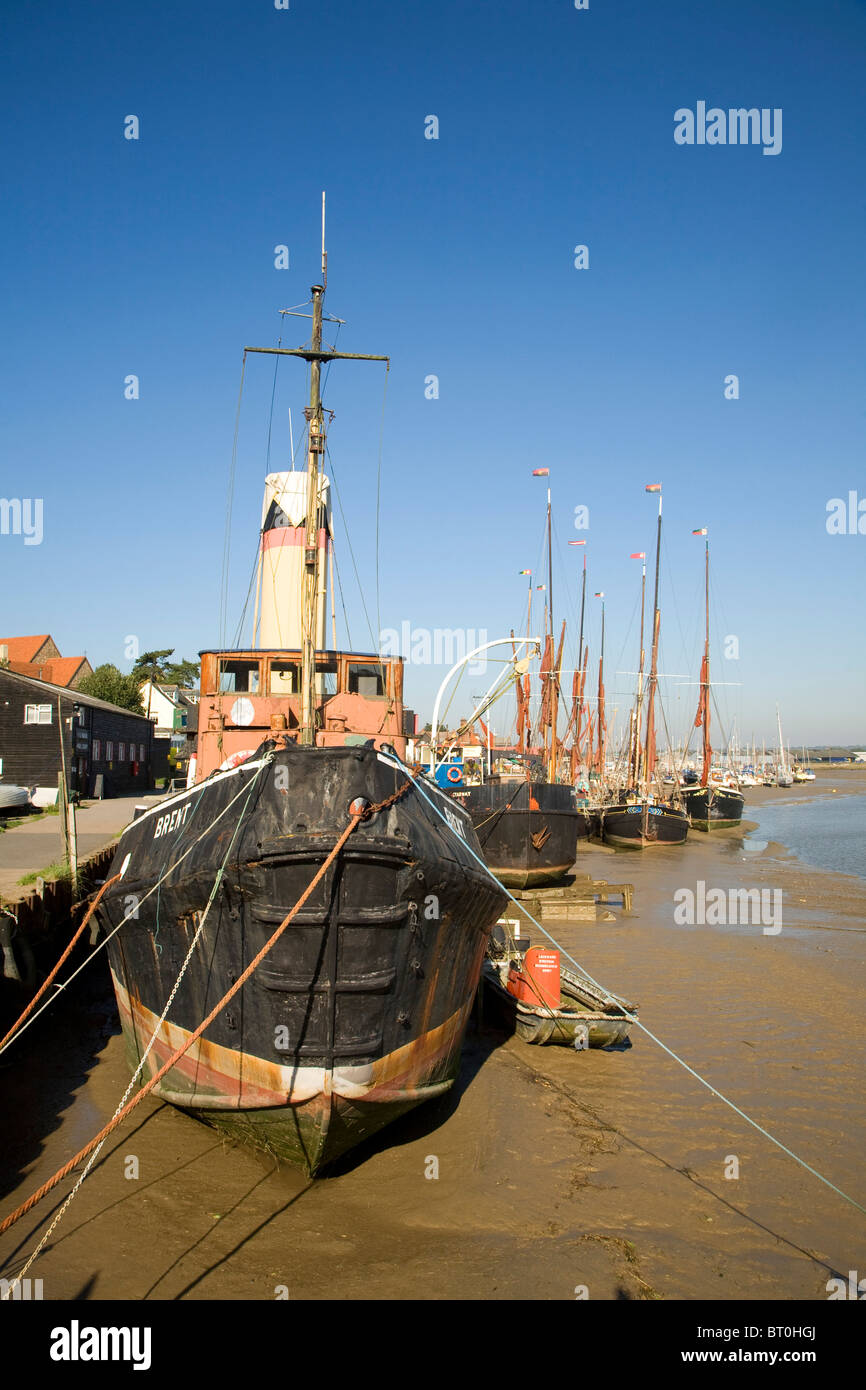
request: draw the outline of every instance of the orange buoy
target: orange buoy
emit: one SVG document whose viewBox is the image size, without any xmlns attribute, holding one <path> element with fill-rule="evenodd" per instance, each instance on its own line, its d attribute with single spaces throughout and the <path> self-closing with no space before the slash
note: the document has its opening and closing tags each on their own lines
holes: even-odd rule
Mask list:
<svg viewBox="0 0 866 1390">
<path fill-rule="evenodd" d="M 526 952 L 522 969 L 518 970 L 514 965 L 510 966 L 507 987 L 509 992 L 521 1002 L 536 1007 L 559 1008 L 561 1003 L 560 980 L 560 955 L 558 950 L 533 946 Z"/>
</svg>

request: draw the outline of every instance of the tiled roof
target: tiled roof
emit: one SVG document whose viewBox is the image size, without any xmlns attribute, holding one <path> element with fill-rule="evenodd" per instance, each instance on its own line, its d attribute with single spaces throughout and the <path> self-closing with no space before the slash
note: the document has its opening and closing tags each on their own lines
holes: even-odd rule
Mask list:
<svg viewBox="0 0 866 1390">
<path fill-rule="evenodd" d="M 88 659 L 82 656 L 64 658 L 52 658 L 40 663 L 9 659 L 9 669 L 31 679 L 40 680 L 67 688 Z"/>
<path fill-rule="evenodd" d="M 31 662 L 40 649 L 50 639 L 50 633 L 40 635 L 5 638 L 0 638 L 0 646 L 6 645 L 10 661 Z"/>
<path fill-rule="evenodd" d="M 42 679 L 59 686 L 68 686 L 81 667 L 88 660 L 85 656 L 52 658 L 42 664 Z"/>
</svg>

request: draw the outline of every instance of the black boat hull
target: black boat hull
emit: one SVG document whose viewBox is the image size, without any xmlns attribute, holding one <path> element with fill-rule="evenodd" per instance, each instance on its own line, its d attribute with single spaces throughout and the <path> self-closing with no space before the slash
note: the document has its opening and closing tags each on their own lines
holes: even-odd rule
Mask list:
<svg viewBox="0 0 866 1390">
<path fill-rule="evenodd" d="M 481 785 L 461 787 L 450 794 L 470 816 L 486 862 L 498 879 L 508 887 L 526 887 L 556 882 L 571 869 L 576 859 L 578 834 L 584 834 L 585 812 L 578 810 L 573 786 L 536 782 L 501 782 L 491 780 Z"/>
<path fill-rule="evenodd" d="M 690 817 L 692 827 L 703 831 L 735 827 L 741 823 L 745 799 L 743 794 L 733 789 L 702 786 L 694 789 L 684 788 L 682 794 L 685 807 Z"/>
<path fill-rule="evenodd" d="M 604 807 L 602 814 L 602 831 L 605 842 L 627 848 L 642 849 L 684 843 L 687 837 L 690 822 L 686 814 L 673 808 L 661 806 L 649 806 L 645 817 L 643 804 Z"/>
<path fill-rule="evenodd" d="M 490 931 L 504 906 L 505 896 L 466 851 L 466 844 L 479 853 L 470 822 L 432 785 L 424 788 L 446 817 L 446 825 L 411 785 L 394 803 L 357 827 L 312 894 L 243 988 L 156 1087 L 155 1094 L 189 1110 L 237 1138 L 315 1172 L 413 1106 L 448 1090 L 457 1072 L 461 1046 Z M 150 1078 L 226 993 L 306 889 L 350 819 L 349 805 L 358 798 L 377 804 L 404 785 L 406 774 L 373 748 L 302 748 L 291 744 L 279 750 L 264 744 L 248 762 L 167 800 L 126 827 L 111 869 L 124 877 L 108 891 L 98 911 L 107 932 L 133 911 L 108 948 L 129 1059 L 134 1068 L 155 1033 L 142 1077 Z M 225 871 L 166 1021 L 158 1022 L 188 952 L 222 864 Z"/>
</svg>

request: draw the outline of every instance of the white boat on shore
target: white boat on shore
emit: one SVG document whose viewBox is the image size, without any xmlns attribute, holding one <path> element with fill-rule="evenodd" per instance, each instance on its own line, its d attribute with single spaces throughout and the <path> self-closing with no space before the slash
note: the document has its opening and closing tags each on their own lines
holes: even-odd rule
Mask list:
<svg viewBox="0 0 866 1390">
<path fill-rule="evenodd" d="M 5 785 L 0 784 L 0 815 L 5 815 L 18 810 L 30 808 L 30 793 L 28 789 L 13 784 Z"/>
</svg>

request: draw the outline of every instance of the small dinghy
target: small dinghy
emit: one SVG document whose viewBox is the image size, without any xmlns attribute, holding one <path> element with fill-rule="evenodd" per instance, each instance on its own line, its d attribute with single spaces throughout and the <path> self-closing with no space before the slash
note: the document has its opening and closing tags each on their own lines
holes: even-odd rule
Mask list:
<svg viewBox="0 0 866 1390">
<path fill-rule="evenodd" d="M 482 973 L 482 980 L 488 996 L 522 1041 L 533 1044 L 555 1044 L 571 1046 L 578 1050 L 609 1047 L 625 1041 L 638 1007 L 622 998 L 604 993 L 589 981 L 561 967 L 559 951 L 551 948 L 533 948 L 529 941 L 516 936 L 517 920 L 503 919 L 493 931 Z"/>
<path fill-rule="evenodd" d="M 8 815 L 30 807 L 30 792 L 25 788 L 10 784 L 0 785 L 0 815 Z"/>
</svg>

